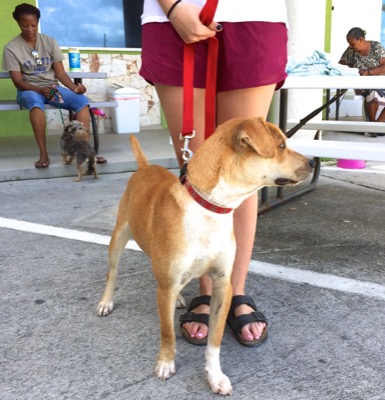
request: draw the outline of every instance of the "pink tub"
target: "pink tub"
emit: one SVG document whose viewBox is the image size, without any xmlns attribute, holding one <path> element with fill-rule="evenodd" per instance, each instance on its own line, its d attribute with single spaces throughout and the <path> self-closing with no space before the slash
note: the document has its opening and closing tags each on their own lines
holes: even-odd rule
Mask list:
<svg viewBox="0 0 385 400">
<path fill-rule="evenodd" d="M 362 169 L 366 167 L 365 161 L 361 160 L 354 160 L 342 159 L 338 159 L 337 162 L 337 167 L 348 169 Z"/>
</svg>

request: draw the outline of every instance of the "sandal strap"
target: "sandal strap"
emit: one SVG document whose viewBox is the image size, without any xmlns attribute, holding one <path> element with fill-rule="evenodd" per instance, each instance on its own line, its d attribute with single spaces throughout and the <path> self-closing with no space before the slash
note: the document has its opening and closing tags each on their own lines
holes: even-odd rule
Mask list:
<svg viewBox="0 0 385 400">
<path fill-rule="evenodd" d="M 209 314 L 204 313 L 202 314 L 198 314 L 191 311 L 203 304 L 210 306 L 211 296 L 207 295 L 203 295 L 193 298 L 187 308 L 187 312 L 180 316 L 179 320 L 181 326 L 188 322 L 194 322 L 203 323 L 209 326 Z"/>
<path fill-rule="evenodd" d="M 267 320 L 263 313 L 259 311 L 257 311 L 249 314 L 245 314 L 234 318 L 234 324 L 236 327 L 236 329 L 239 333 L 243 327 L 244 326 L 251 323 L 255 322 L 259 322 L 266 323 L 267 326 Z"/>
<path fill-rule="evenodd" d="M 242 295 L 235 295 L 234 297 L 233 295 L 229 313 L 233 314 L 234 311 L 236 307 L 237 307 L 240 305 L 245 304 L 249 306 L 255 310 L 256 311 L 258 311 L 255 303 L 251 297 L 250 296 Z"/>
<path fill-rule="evenodd" d="M 207 314 L 197 314 L 192 312 L 188 312 L 180 316 L 179 320 L 181 326 L 189 322 L 194 322 L 203 323 L 209 326 L 209 315 Z"/>
<path fill-rule="evenodd" d="M 211 296 L 209 295 L 201 295 L 203 296 L 199 296 L 192 299 L 188 307 L 187 306 L 187 311 L 189 312 L 201 305 L 206 305 L 210 306 Z"/>
<path fill-rule="evenodd" d="M 231 305 L 227 321 L 230 325 L 234 333 L 235 332 L 240 332 L 243 327 L 248 324 L 255 322 L 260 322 L 268 324 L 267 319 L 262 312 L 258 310 L 252 298 L 248 296 L 241 295 L 233 296 Z M 248 314 L 241 315 L 237 317 L 234 316 L 234 312 L 235 308 L 241 304 L 245 304 L 249 306 L 255 310 L 255 311 Z"/>
</svg>

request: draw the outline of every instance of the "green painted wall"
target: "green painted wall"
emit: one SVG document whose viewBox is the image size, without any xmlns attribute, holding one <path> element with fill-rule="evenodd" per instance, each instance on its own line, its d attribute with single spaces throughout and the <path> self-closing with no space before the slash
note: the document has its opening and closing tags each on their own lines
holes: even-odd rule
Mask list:
<svg viewBox="0 0 385 400">
<path fill-rule="evenodd" d="M 33 134 L 29 120 L 28 111 L 0 111 L 0 137 L 15 136 L 29 136 Z M 5 45 L 18 34 L 20 30 L 15 20 L 13 19 L 12 14 L 16 6 L 23 2 L 19 0 L 2 0 L 0 3 L 0 69 L 2 64 L 3 49 Z M 5 79 L 0 79 L 0 99 L 4 100 L 15 99 L 16 97 L 16 90 L 11 80 Z M 24 0 L 25 3 L 35 4 L 35 1 Z"/>
</svg>

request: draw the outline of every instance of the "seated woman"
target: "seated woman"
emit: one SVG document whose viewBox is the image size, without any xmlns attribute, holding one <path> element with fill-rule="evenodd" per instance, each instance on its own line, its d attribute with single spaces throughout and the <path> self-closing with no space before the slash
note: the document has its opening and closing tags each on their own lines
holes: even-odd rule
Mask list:
<svg viewBox="0 0 385 400">
<path fill-rule="evenodd" d="M 40 158 L 35 164 L 35 168 L 47 168 L 50 163 L 46 143 L 46 124 L 44 103 L 75 112 L 77 120 L 83 123 L 88 132 L 89 139 L 90 117 L 88 99 L 83 95 L 86 91 L 86 87 L 81 84 L 76 85 L 66 73 L 62 62 L 64 57 L 55 39 L 38 33 L 38 25 L 40 17 L 39 9 L 29 4 L 23 3 L 15 7 L 13 15 L 21 30 L 21 34 L 16 37 L 5 46 L 3 57 L 3 69 L 9 72 L 12 80 L 17 90 L 17 99 L 20 105 L 30 111 L 30 119 L 36 141 L 40 151 Z M 102 157 L 98 157 L 97 162 L 102 163 L 107 161 Z M 59 80 L 65 87 L 57 86 Z"/>
<path fill-rule="evenodd" d="M 385 75 L 385 50 L 381 43 L 374 41 L 365 40 L 366 32 L 359 28 L 354 26 L 347 34 L 346 38 L 349 46 L 345 51 L 340 59 L 339 63 L 354 68 L 358 68 L 361 76 L 380 75 Z M 385 122 L 385 108 L 380 113 L 376 120 L 376 116 L 380 105 L 385 106 L 385 89 L 366 89 L 355 92 L 361 95 L 365 98 L 365 104 L 364 106 L 366 115 L 369 121 L 378 122 Z M 381 133 L 368 133 L 371 137 L 384 136 L 385 134 Z"/>
</svg>

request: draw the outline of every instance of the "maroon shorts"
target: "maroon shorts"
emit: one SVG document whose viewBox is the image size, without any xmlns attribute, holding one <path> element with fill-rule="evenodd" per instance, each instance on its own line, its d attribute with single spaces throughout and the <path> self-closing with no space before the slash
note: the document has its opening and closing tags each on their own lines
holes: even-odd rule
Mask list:
<svg viewBox="0 0 385 400">
<path fill-rule="evenodd" d="M 259 22 L 250 22 L 234 23 L 224 22 L 223 30 L 216 35 L 219 42 L 217 85 L 218 92 L 277 84 L 277 88 L 282 85 L 287 75 L 285 71 L 287 60 L 287 29 L 285 24 L 281 23 Z M 139 74 L 149 82 L 173 86 L 183 86 L 183 42 L 170 23 L 150 23 L 142 25 L 142 66 Z M 194 87 L 199 88 L 205 88 L 207 49 L 207 41 L 196 42 L 195 51 L 195 74 Z"/>
</svg>

